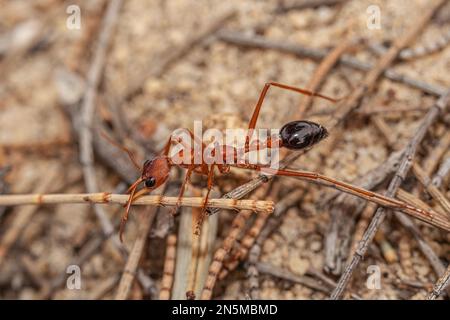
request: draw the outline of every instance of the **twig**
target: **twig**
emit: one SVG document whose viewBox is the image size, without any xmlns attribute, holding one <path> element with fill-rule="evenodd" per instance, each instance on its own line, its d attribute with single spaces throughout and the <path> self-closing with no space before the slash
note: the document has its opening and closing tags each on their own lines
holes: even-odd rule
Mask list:
<svg viewBox="0 0 450 320">
<path fill-rule="evenodd" d="M 256 219 L 252 226 L 248 230 L 240 242 L 240 246 L 233 253 L 231 259 L 225 263 L 219 277 L 220 280 L 224 279 L 229 272 L 233 271 L 238 266 L 239 262 L 246 258 L 247 254 L 254 244 L 257 239 L 260 239 L 261 232 L 266 225 L 266 222 L 270 215 L 268 214 L 260 214 Z M 291 192 L 277 203 L 272 217 L 275 219 L 279 219 L 287 210 L 297 203 L 305 191 L 301 189 L 297 189 Z M 272 192 L 271 195 L 274 199 L 277 192 Z M 263 237 L 258 242 L 262 244 Z M 272 188 L 279 189 L 274 187 Z"/>
<path fill-rule="evenodd" d="M 96 172 L 94 167 L 93 144 L 93 129 L 95 116 L 95 100 L 105 62 L 105 58 L 112 34 L 118 18 L 120 9 L 122 4 L 122 0 L 114 0 L 109 3 L 100 32 L 98 43 L 91 62 L 87 77 L 87 87 L 80 110 L 81 118 L 81 125 L 79 133 L 80 153 L 80 159 L 82 166 L 84 179 L 87 192 L 94 192 L 98 191 L 98 186 L 96 178 Z M 113 233 L 114 229 L 106 214 L 101 207 L 95 205 L 94 210 L 105 234 L 109 235 Z"/>
<path fill-rule="evenodd" d="M 314 278 L 307 276 L 302 276 L 296 275 L 292 273 L 287 270 L 274 266 L 268 263 L 258 262 L 256 266 L 259 272 L 272 275 L 273 276 L 285 280 L 300 284 L 315 290 L 328 294 L 330 291 L 330 289 L 317 282 Z"/>
<path fill-rule="evenodd" d="M 434 300 L 441 295 L 443 290 L 449 286 L 450 282 L 450 265 L 449 265 L 446 270 L 445 272 L 439 279 L 436 283 L 433 289 L 430 293 L 427 298 L 429 300 Z"/>
<path fill-rule="evenodd" d="M 117 291 L 115 298 L 117 300 L 126 300 L 130 292 L 131 287 L 135 278 L 138 267 L 142 254 L 144 248 L 147 240 L 149 231 L 153 222 L 155 216 L 158 209 L 153 207 L 150 211 L 145 213 L 141 211 L 139 219 L 140 220 L 138 234 L 137 238 L 134 243 L 133 247 L 129 254 Z"/>
<path fill-rule="evenodd" d="M 439 35 L 432 43 L 425 43 L 419 46 L 410 48 L 406 48 L 402 50 L 399 54 L 399 59 L 404 60 L 410 60 L 418 58 L 435 53 L 444 49 L 450 42 L 450 30 L 446 30 L 443 34 Z M 383 54 L 387 49 L 384 45 L 380 44 L 370 44 L 369 47 L 372 51 L 379 55 Z"/>
<path fill-rule="evenodd" d="M 106 278 L 106 279 L 102 281 L 94 288 L 93 289 L 89 296 L 89 300 L 97 300 L 101 299 L 116 286 L 120 279 L 119 275 L 115 274 Z"/>
<path fill-rule="evenodd" d="M 450 203 L 446 198 L 439 190 L 436 186 L 432 185 L 430 179 L 422 168 L 416 163 L 414 163 L 412 167 L 414 173 L 417 178 L 431 196 L 437 201 L 447 214 L 450 220 Z"/>
<path fill-rule="evenodd" d="M 410 232 L 418 243 L 420 250 L 427 259 L 437 275 L 443 274 L 445 268 L 438 256 L 424 238 L 419 230 L 410 218 L 396 211 L 393 214 L 403 227 Z M 429 209 L 429 206 L 413 195 L 400 188 L 397 190 L 397 197 L 403 201 L 405 201 L 425 210 Z M 440 157 L 442 146 L 446 142 L 439 144 L 425 160 L 431 168 L 434 168 Z M 424 182 L 427 179 L 423 172 L 418 172 Z M 393 136 L 387 133 L 391 131 L 388 127 L 386 132 L 382 131 L 383 135 Z M 378 123 L 382 123 L 387 126 L 384 121 L 380 116 L 378 119 Z M 450 288 L 447 293 L 450 295 Z M 416 164 L 413 164 L 413 169 L 414 167 Z M 362 237 L 358 237 L 359 240 Z"/>
<path fill-rule="evenodd" d="M 419 229 L 417 228 L 412 220 L 406 216 L 396 211 L 395 210 L 394 216 L 403 227 L 410 232 L 418 243 L 420 250 L 427 259 L 437 275 L 443 274 L 445 268 L 438 256 L 423 237 Z M 417 207 L 427 210 L 429 206 L 414 196 L 414 195 L 399 188 L 397 192 L 397 197 L 402 200 L 415 205 Z M 443 147 L 446 142 L 441 140 L 439 144 L 425 160 L 431 170 L 435 167 L 441 156 Z M 383 123 L 387 130 L 381 130 L 384 136 L 393 136 L 388 133 L 390 130 L 382 117 L 378 117 L 378 123 Z M 422 178 L 425 179 L 423 171 L 422 174 Z M 448 294 L 450 295 L 450 290 L 448 290 Z M 362 237 L 358 237 L 359 240 Z"/>
<path fill-rule="evenodd" d="M 427 157 L 424 161 L 422 167 L 423 168 L 426 175 L 429 176 L 434 172 L 439 163 L 441 159 L 450 148 L 450 131 L 447 131 L 442 138 L 439 139 L 439 142 L 437 146 L 433 148 L 433 150 L 431 154 L 427 156 Z"/>
<path fill-rule="evenodd" d="M 129 195 L 112 194 L 107 192 L 102 193 L 80 194 L 41 194 L 19 195 L 0 195 L 0 205 L 8 206 L 15 205 L 40 204 L 84 203 L 107 204 L 105 203 L 126 204 L 129 198 Z M 207 207 L 235 210 L 248 210 L 256 212 L 273 212 L 274 208 L 274 201 L 252 200 L 218 199 L 208 199 Z M 134 201 L 132 205 L 172 206 L 176 206 L 178 197 L 168 197 L 160 195 L 144 196 Z M 197 207 L 202 207 L 204 200 L 202 197 L 185 197 L 181 199 L 180 206 Z"/>
<path fill-rule="evenodd" d="M 405 151 L 399 168 L 390 183 L 386 195 L 389 196 L 394 196 L 404 179 L 410 168 L 418 146 L 425 136 L 425 135 L 440 113 L 445 111 L 450 98 L 450 90 L 448 90 L 446 94 L 440 97 L 433 106 L 422 121 L 413 137 L 405 148 Z M 386 209 L 380 206 L 377 210 L 355 253 L 350 264 L 349 264 L 339 280 L 338 285 L 333 292 L 331 296 L 332 299 L 336 299 L 340 298 L 344 290 L 347 285 L 354 270 L 364 255 L 375 234 L 385 217 L 386 213 Z M 428 16 L 431 16 L 432 12 L 428 12 Z"/>
<path fill-rule="evenodd" d="M 438 188 L 440 188 L 445 178 L 450 172 L 450 157 L 447 157 L 442 163 L 437 172 L 434 176 L 431 183 Z"/>
<path fill-rule="evenodd" d="M 312 8 L 317 8 L 323 6 L 332 6 L 340 4 L 342 4 L 348 0 L 302 0 L 286 5 L 281 5 L 276 8 L 275 13 L 284 13 L 293 10 L 302 10 Z"/>
<path fill-rule="evenodd" d="M 231 249 L 239 234 L 245 225 L 251 214 L 251 211 L 245 210 L 241 210 L 234 219 L 232 223 L 231 229 L 227 237 L 223 241 L 222 246 L 215 252 L 212 263 L 210 264 L 206 281 L 201 294 L 201 300 L 207 300 L 211 299 L 213 291 L 214 286 L 216 282 L 218 275 L 222 267 L 225 257 L 230 253 Z"/>
<path fill-rule="evenodd" d="M 313 92 L 318 92 L 320 88 L 326 77 L 336 64 L 344 53 L 346 51 L 356 42 L 352 41 L 343 41 L 338 45 L 327 55 L 316 69 L 312 77 L 307 86 L 308 89 Z M 309 96 L 305 96 L 297 112 L 300 116 L 299 119 L 303 118 L 304 115 L 310 106 L 313 100 L 313 98 Z"/>
<path fill-rule="evenodd" d="M 12 221 L 9 227 L 5 231 L 0 240 L 0 266 L 2 266 L 4 260 L 10 249 L 17 241 L 22 232 L 38 208 L 39 207 L 33 206 L 29 207 L 25 207 L 21 208 L 16 212 Z M 46 173 L 42 179 L 39 183 L 35 191 L 40 192 L 46 192 L 56 184 L 60 183 L 57 181 L 60 177 L 59 172 L 60 167 L 49 167 Z M 2 195 L 2 197 L 7 197 L 10 195 Z"/>
<path fill-rule="evenodd" d="M 376 81 L 394 61 L 401 50 L 407 46 L 421 32 L 432 17 L 438 8 L 442 6 L 445 2 L 445 0 L 438 0 L 425 11 L 421 17 L 406 34 L 395 41 L 390 49 L 384 54 L 382 56 L 377 63 L 365 76 L 360 85 L 351 93 L 349 97 L 345 99 L 336 106 L 336 111 L 333 118 L 330 121 L 328 125 L 329 128 L 335 127 L 335 125 L 343 121 L 347 114 L 358 108 L 364 96 L 372 92 L 376 84 Z"/>
<path fill-rule="evenodd" d="M 11 166 L 5 166 L 0 169 L 0 195 L 3 194 L 7 194 L 9 190 L 9 186 L 7 182 L 5 181 L 5 177 L 9 172 L 11 168 Z M 0 222 L 6 209 L 6 207 L 0 206 Z"/>
<path fill-rule="evenodd" d="M 259 245 L 253 245 L 249 251 L 248 260 L 249 264 L 247 269 L 248 285 L 249 295 L 252 300 L 260 300 L 259 274 L 259 270 L 256 266 L 258 262 L 260 256 L 261 248 Z"/>
<path fill-rule="evenodd" d="M 334 200 L 330 209 L 331 221 L 325 239 L 325 266 L 326 270 L 335 274 L 340 274 L 344 257 L 347 257 L 347 253 L 349 248 L 348 238 L 348 234 L 351 234 L 357 216 L 365 206 L 365 202 L 358 198 L 351 197 L 350 195 L 337 192 L 333 192 L 326 196 L 322 202 L 322 206 Z M 354 181 L 355 184 L 360 185 L 366 189 L 372 190 L 382 183 L 388 176 L 395 172 L 401 157 L 401 152 L 393 152 L 387 160 L 377 167 Z"/>
<path fill-rule="evenodd" d="M 171 292 L 174 277 L 176 250 L 177 237 L 176 234 L 171 234 L 167 236 L 166 245 L 166 253 L 164 263 L 164 267 L 163 276 L 161 282 L 161 287 L 159 295 L 160 300 L 170 300 L 170 290 Z"/>
<path fill-rule="evenodd" d="M 327 50 L 316 49 L 307 47 L 297 44 L 293 44 L 282 41 L 270 40 L 261 36 L 254 35 L 248 36 L 242 33 L 229 31 L 220 31 L 218 34 L 219 39 L 226 42 L 240 46 L 264 49 L 270 49 L 292 54 L 301 57 L 306 57 L 317 60 L 323 59 L 328 54 Z M 393 81 L 400 82 L 423 91 L 424 92 L 437 96 L 441 95 L 445 92 L 444 88 L 434 85 L 402 75 L 391 69 L 387 69 L 383 71 L 383 76 Z M 364 62 L 350 56 L 344 55 L 339 61 L 339 63 L 351 68 L 362 71 L 368 71 L 374 68 L 372 64 Z"/>
</svg>

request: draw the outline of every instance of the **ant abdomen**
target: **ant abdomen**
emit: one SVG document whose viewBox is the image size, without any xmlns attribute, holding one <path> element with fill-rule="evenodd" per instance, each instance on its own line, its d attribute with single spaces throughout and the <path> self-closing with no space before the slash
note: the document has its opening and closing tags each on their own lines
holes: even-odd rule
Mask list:
<svg viewBox="0 0 450 320">
<path fill-rule="evenodd" d="M 316 123 L 302 120 L 303 121 L 296 121 L 290 122 L 284 125 L 280 130 L 280 137 L 282 141 L 282 146 L 291 149 L 302 149 L 310 147 L 317 143 L 328 136 L 327 130 L 322 126 Z"/>
</svg>

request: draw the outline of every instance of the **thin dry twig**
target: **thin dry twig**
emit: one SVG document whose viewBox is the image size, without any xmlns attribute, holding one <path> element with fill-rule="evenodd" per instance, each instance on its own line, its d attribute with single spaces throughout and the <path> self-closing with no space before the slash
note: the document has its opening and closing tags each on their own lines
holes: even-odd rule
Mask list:
<svg viewBox="0 0 450 320">
<path fill-rule="evenodd" d="M 109 3 L 103 22 L 98 39 L 98 44 L 93 56 L 87 76 L 87 87 L 85 92 L 80 110 L 81 118 L 81 125 L 79 133 L 80 153 L 80 160 L 82 167 L 85 184 L 87 192 L 94 192 L 98 191 L 98 187 L 94 165 L 93 146 L 93 130 L 95 115 L 95 101 L 99 84 L 105 63 L 105 58 L 111 38 L 113 34 L 113 30 L 117 22 L 122 2 L 121 0 L 114 0 Z M 114 228 L 103 209 L 95 205 L 94 210 L 105 234 L 109 235 L 114 232 Z"/>
<path fill-rule="evenodd" d="M 268 263 L 258 262 L 256 266 L 259 272 L 262 273 L 269 274 L 275 277 L 292 282 L 297 283 L 318 291 L 328 294 L 331 290 L 329 288 L 323 285 L 313 278 L 305 275 L 296 275 L 292 273 L 287 270 L 277 267 Z"/>
<path fill-rule="evenodd" d="M 348 0 L 302 0 L 293 3 L 287 4 L 282 4 L 277 7 L 275 11 L 277 13 L 285 13 L 289 11 L 296 10 L 312 9 L 317 8 L 323 6 L 332 6 L 342 4 Z"/>
<path fill-rule="evenodd" d="M 298 44 L 293 44 L 282 41 L 271 40 L 261 36 L 255 35 L 249 36 L 242 33 L 225 30 L 219 32 L 218 35 L 219 39 L 226 42 L 240 46 L 263 49 L 270 49 L 292 54 L 301 57 L 306 57 L 318 60 L 323 59 L 328 53 L 328 51 L 306 47 Z M 425 82 L 408 77 L 397 72 L 392 69 L 383 70 L 383 76 L 393 81 L 400 82 L 423 91 L 431 95 L 440 96 L 445 93 L 445 88 L 429 84 Z M 368 71 L 373 69 L 374 65 L 359 60 L 345 54 L 339 61 L 340 64 L 361 71 Z"/>
<path fill-rule="evenodd" d="M 433 150 L 427 157 L 423 162 L 422 167 L 424 171 L 427 176 L 431 176 L 438 166 L 440 161 L 445 154 L 450 148 L 450 130 L 444 134 L 444 136 L 440 138 L 437 146 L 433 148 Z"/>
<path fill-rule="evenodd" d="M 318 92 L 323 82 L 325 81 L 326 77 L 334 67 L 341 57 L 349 48 L 355 44 L 355 41 L 347 41 L 342 42 L 333 49 L 332 49 L 328 55 L 324 58 L 316 69 L 311 79 L 306 87 L 309 90 L 313 92 Z M 297 112 L 300 115 L 299 119 L 301 119 L 308 109 L 313 101 L 313 97 L 309 96 L 304 96 Z"/>
<path fill-rule="evenodd" d="M 418 46 L 403 49 L 399 54 L 398 58 L 402 60 L 410 60 L 419 58 L 435 53 L 444 49 L 450 42 L 450 30 L 446 30 L 443 34 L 440 35 L 430 43 L 424 43 Z M 384 45 L 380 44 L 370 44 L 369 47 L 372 51 L 379 55 L 384 54 L 387 49 Z"/>
<path fill-rule="evenodd" d="M 213 260 L 209 267 L 208 274 L 201 295 L 201 300 L 207 300 L 211 299 L 213 291 L 214 286 L 216 282 L 218 275 L 222 267 L 224 259 L 230 252 L 239 234 L 244 227 L 246 222 L 249 218 L 251 214 L 251 211 L 245 210 L 241 210 L 238 214 L 234 219 L 232 223 L 231 229 L 227 236 L 223 241 L 222 246 L 214 253 Z"/>
<path fill-rule="evenodd" d="M 0 240 L 0 266 L 2 266 L 4 260 L 10 249 L 17 241 L 25 227 L 30 222 L 33 215 L 37 211 L 38 207 L 34 206 L 30 207 L 25 207 L 21 208 L 16 212 L 12 221 L 7 230 L 3 234 Z M 42 179 L 35 190 L 37 192 L 45 192 L 50 190 L 54 185 L 58 183 L 60 176 L 59 172 L 60 168 L 56 167 L 51 167 L 47 169 L 47 173 Z M 7 196 L 6 194 L 1 197 Z"/>
<path fill-rule="evenodd" d="M 414 174 L 423 186 L 427 191 L 439 204 L 444 210 L 447 214 L 450 220 L 450 203 L 446 198 L 444 194 L 440 192 L 440 191 L 436 186 L 432 185 L 430 179 L 422 168 L 416 163 L 414 163 L 412 167 L 413 171 Z"/>
<path fill-rule="evenodd" d="M 9 206 L 14 205 L 39 204 L 83 203 L 105 204 L 109 203 L 120 204 L 126 204 L 129 198 L 129 195 L 112 194 L 107 192 L 102 193 L 80 194 L 41 194 L 19 195 L 0 195 L 0 205 Z M 256 212 L 273 212 L 274 208 L 274 201 L 224 199 L 208 199 L 207 207 L 235 210 L 248 210 Z M 168 197 L 160 195 L 150 195 L 134 200 L 132 205 L 174 206 L 177 205 L 178 197 Z M 205 199 L 201 197 L 184 197 L 179 204 L 180 206 L 195 207 L 202 207 Z"/>
<path fill-rule="evenodd" d="M 428 7 L 422 16 L 406 34 L 395 41 L 392 46 L 379 60 L 375 66 L 366 74 L 360 85 L 351 93 L 349 97 L 345 99 L 336 106 L 336 111 L 333 118 L 332 118 L 327 126 L 331 129 L 343 121 L 349 113 L 358 108 L 363 98 L 374 90 L 377 81 L 386 70 L 394 61 L 401 50 L 405 48 L 408 44 L 412 42 L 423 29 L 430 20 L 434 14 L 445 2 L 445 0 L 438 0 Z"/>
<path fill-rule="evenodd" d="M 438 280 L 430 293 L 427 298 L 429 300 L 434 300 L 441 295 L 444 290 L 449 286 L 450 282 L 450 265 L 449 265 L 446 270 L 443 274 Z"/>
<path fill-rule="evenodd" d="M 444 180 L 448 175 L 450 172 L 450 157 L 447 157 L 442 163 L 439 168 L 437 172 L 433 177 L 432 182 L 432 184 L 438 188 L 440 188 Z"/>
<path fill-rule="evenodd" d="M 405 149 L 400 166 L 390 183 L 386 195 L 391 196 L 395 195 L 398 189 L 405 178 L 411 166 L 418 146 L 425 136 L 428 130 L 437 118 L 440 113 L 444 112 L 450 99 L 450 90 L 448 90 L 446 94 L 440 97 L 433 106 L 422 121 L 417 130 Z M 382 207 L 379 207 L 376 212 L 358 247 L 353 256 L 352 260 L 342 275 L 337 286 L 331 295 L 331 299 L 337 299 L 341 297 L 345 288 L 349 281 L 354 270 L 364 255 L 376 232 L 386 216 L 386 209 Z M 431 11 L 428 15 L 432 15 Z"/>
<path fill-rule="evenodd" d="M 125 300 L 129 295 L 133 282 L 135 278 L 138 267 L 146 242 L 148 238 L 148 234 L 152 224 L 158 208 L 151 208 L 149 213 L 140 212 L 139 221 L 140 219 L 138 234 L 137 238 L 134 243 L 133 247 L 129 254 L 117 291 L 115 298 L 117 300 Z"/>
</svg>

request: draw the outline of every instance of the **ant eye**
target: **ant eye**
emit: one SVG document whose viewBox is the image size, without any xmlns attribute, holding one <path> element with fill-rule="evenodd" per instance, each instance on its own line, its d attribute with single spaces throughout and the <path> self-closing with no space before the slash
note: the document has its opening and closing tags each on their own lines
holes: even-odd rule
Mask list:
<svg viewBox="0 0 450 320">
<path fill-rule="evenodd" d="M 156 181 L 157 180 L 153 177 L 151 177 L 145 180 L 145 185 L 147 188 L 151 188 L 155 185 Z"/>
</svg>

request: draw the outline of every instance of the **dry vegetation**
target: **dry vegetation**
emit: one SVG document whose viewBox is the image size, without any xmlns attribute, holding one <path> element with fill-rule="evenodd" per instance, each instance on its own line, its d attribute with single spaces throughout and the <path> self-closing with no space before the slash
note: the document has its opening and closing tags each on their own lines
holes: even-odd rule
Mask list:
<svg viewBox="0 0 450 320">
<path fill-rule="evenodd" d="M 133 151 L 141 163 L 162 148 L 173 129 L 193 126 L 194 121 L 203 120 L 206 128 L 245 128 L 264 82 L 273 81 L 310 88 L 335 97 L 357 97 L 353 106 L 347 100 L 334 105 L 322 100 L 307 101 L 304 96 L 272 88 L 261 112 L 258 127 L 277 128 L 299 116 L 328 126 L 331 136 L 291 163 L 289 167 L 311 170 L 382 193 L 390 190 L 391 195 L 420 207 L 431 208 L 449 217 L 450 117 L 444 94 L 450 87 L 450 7 L 448 3 L 430 12 L 439 0 L 258 1 L 180 0 L 12 1 L 1 0 L 0 19 L 0 194 L 111 192 L 123 193 L 139 174 L 125 154 L 98 135 L 100 129 Z M 200 210 L 185 207 L 174 220 L 168 213 L 171 208 L 135 207 L 127 226 L 123 245 L 118 241 L 117 230 L 123 208 L 118 205 L 67 204 L 0 207 L 0 297 L 15 299 L 185 299 L 188 291 L 197 298 L 210 298 L 204 287 L 211 266 L 218 277 L 211 297 L 221 299 L 325 299 L 331 295 L 377 207 L 324 187 L 294 179 L 279 177 L 261 185 L 242 199 L 273 200 L 276 206 L 273 214 L 221 210 L 205 220 L 200 238 L 193 235 L 193 219 Z M 445 271 L 450 258 L 450 233 L 390 210 L 358 266 L 354 270 L 343 297 L 353 299 L 425 299 Z M 256 173 L 233 169 L 230 174 L 217 179 L 212 198 L 217 198 L 256 177 Z M 399 187 L 392 185 L 407 144 L 416 141 L 410 156 L 412 167 Z M 76 3 L 81 9 L 81 30 L 68 30 L 66 7 Z M 66 285 L 68 265 L 81 267 L 81 290 L 69 290 Z M 381 10 L 381 29 L 367 28 L 368 6 L 376 4 Z M 183 172 L 174 168 L 164 194 L 176 197 Z M 381 289 L 369 289 L 366 282 L 375 265 L 381 271 Z M 205 181 L 196 177 L 186 196 L 199 197 L 204 191 Z M 440 97 L 445 106 L 431 119 L 430 111 Z M 442 292 L 438 299 L 448 299 L 443 283 L 435 288 Z M 375 66 L 372 80 L 367 78 L 369 66 Z M 383 45 L 401 46 L 387 53 Z M 351 58 L 360 60 L 360 66 L 351 65 Z M 425 129 L 423 138 L 417 135 L 419 128 Z M 306 7 L 290 7 L 300 3 L 309 3 Z"/>
</svg>

